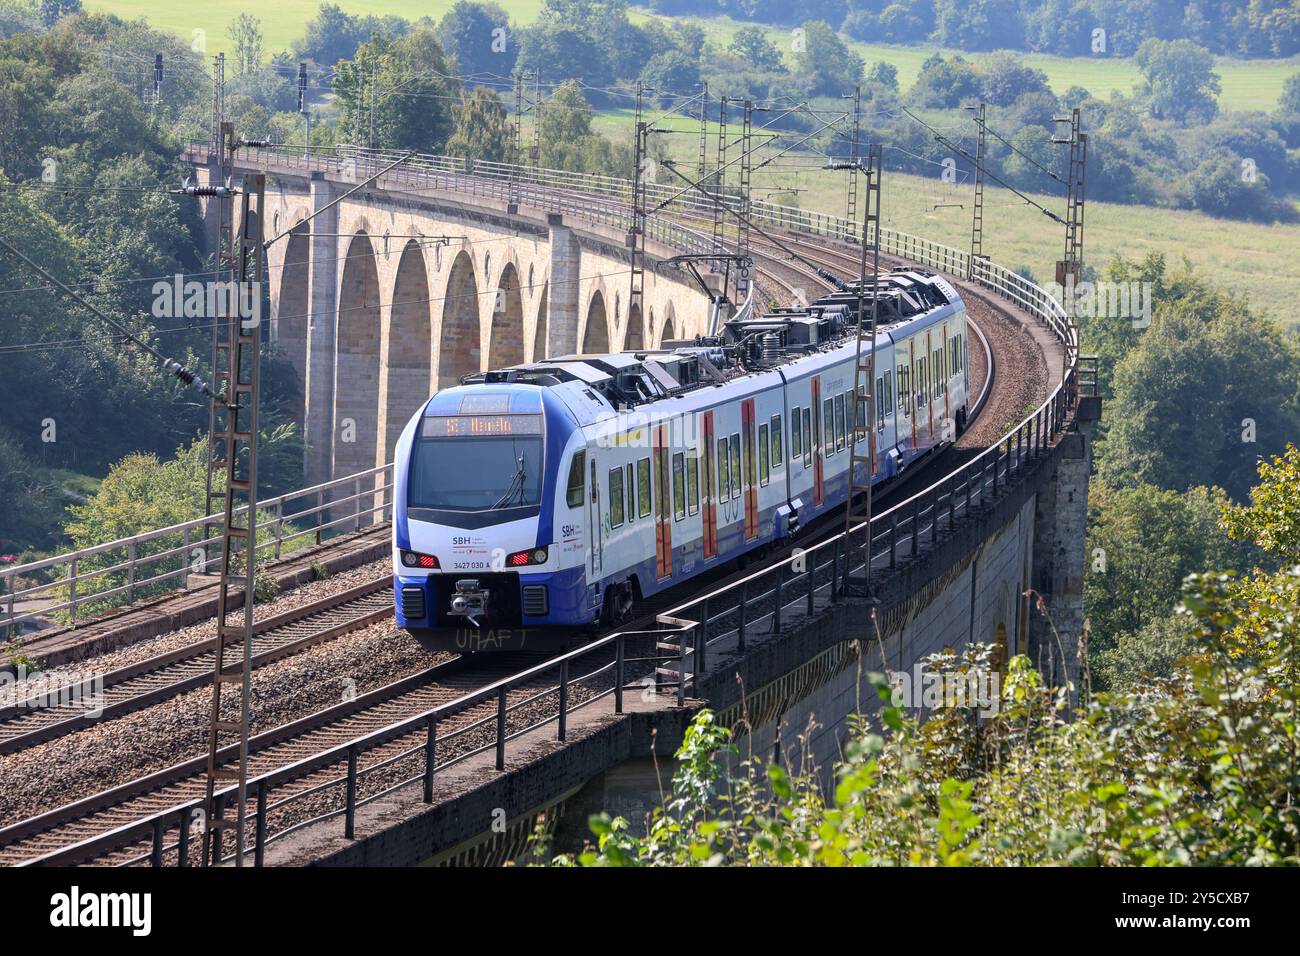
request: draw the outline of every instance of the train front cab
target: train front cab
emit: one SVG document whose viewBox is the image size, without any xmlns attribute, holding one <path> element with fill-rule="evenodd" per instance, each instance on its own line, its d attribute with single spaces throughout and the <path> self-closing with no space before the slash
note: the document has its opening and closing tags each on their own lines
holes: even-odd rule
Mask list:
<svg viewBox="0 0 1300 956">
<path fill-rule="evenodd" d="M 398 443 L 395 462 L 394 595 L 397 622 L 429 648 L 462 652 L 526 647 L 543 639 L 543 628 L 586 623 L 591 618 L 584 572 L 586 544 L 582 517 L 587 507 L 581 487 L 574 489 L 572 441 L 581 446 L 582 436 L 562 406 L 541 389 L 517 386 L 499 393 L 459 388 L 440 392 L 411 420 Z M 461 401 L 470 395 L 469 412 Z"/>
</svg>

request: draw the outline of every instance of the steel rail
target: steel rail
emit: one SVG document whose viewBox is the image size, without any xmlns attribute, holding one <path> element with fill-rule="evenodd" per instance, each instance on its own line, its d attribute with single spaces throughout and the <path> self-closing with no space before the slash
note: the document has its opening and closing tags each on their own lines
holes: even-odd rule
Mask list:
<svg viewBox="0 0 1300 956">
<path fill-rule="evenodd" d="M 0 756 L 120 717 L 211 683 L 211 639 L 204 639 L 90 678 L 92 690 L 101 695 L 97 713 L 89 714 L 80 697 L 86 689 L 87 677 L 70 683 L 60 683 L 0 709 Z M 391 577 L 385 576 L 285 611 L 255 623 L 253 667 L 261 667 L 373 624 L 391 615 Z M 324 619 L 324 624 L 304 634 L 300 633 L 316 616 Z M 45 702 L 51 698 L 69 703 L 50 706 Z M 376 604 L 376 595 L 384 598 Z"/>
</svg>

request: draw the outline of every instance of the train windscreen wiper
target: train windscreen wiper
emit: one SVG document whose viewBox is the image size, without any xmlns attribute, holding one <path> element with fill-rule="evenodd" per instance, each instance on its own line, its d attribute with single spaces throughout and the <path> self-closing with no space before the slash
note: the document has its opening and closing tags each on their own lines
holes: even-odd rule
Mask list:
<svg viewBox="0 0 1300 956">
<path fill-rule="evenodd" d="M 510 485 L 504 495 L 494 504 L 490 510 L 496 510 L 508 506 L 514 497 L 522 497 L 524 490 L 526 478 L 525 459 L 523 455 L 517 459 L 518 469 Z"/>
</svg>

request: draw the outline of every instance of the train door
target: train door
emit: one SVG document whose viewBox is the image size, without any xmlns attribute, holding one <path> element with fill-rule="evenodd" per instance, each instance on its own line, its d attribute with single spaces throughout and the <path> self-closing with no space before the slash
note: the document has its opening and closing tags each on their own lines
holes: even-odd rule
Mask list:
<svg viewBox="0 0 1300 956">
<path fill-rule="evenodd" d="M 951 432 L 947 424 L 952 421 L 949 396 L 951 391 L 952 377 L 952 343 L 947 334 L 947 326 L 946 321 L 942 326 L 941 340 L 943 352 L 940 357 L 940 373 L 943 384 L 944 418 L 945 424 L 944 428 L 945 438 Z"/>
<path fill-rule="evenodd" d="M 922 398 L 922 384 L 919 373 L 919 369 L 915 359 L 915 338 L 908 341 L 909 381 L 909 393 L 908 400 L 911 417 L 912 450 L 914 454 L 918 449 L 918 424 L 921 410 L 919 404 Z"/>
<path fill-rule="evenodd" d="M 814 474 L 814 503 L 819 507 L 824 503 L 824 468 L 822 406 L 821 397 L 820 376 L 814 376 L 811 380 L 811 413 L 813 429 L 812 442 L 812 462 Z"/>
<path fill-rule="evenodd" d="M 589 578 L 589 584 L 599 581 L 603 572 L 603 527 L 601 511 L 596 456 L 592 454 L 590 464 L 590 484 L 588 522 L 589 528 L 589 544 L 591 571 Z"/>
<path fill-rule="evenodd" d="M 937 379 L 938 369 L 934 367 L 934 352 L 931 340 L 931 331 L 927 328 L 926 335 L 926 352 L 923 360 L 931 370 L 926 382 L 927 392 L 927 403 L 929 439 L 933 443 L 935 433 L 934 424 L 934 389 Z"/>
<path fill-rule="evenodd" d="M 667 426 L 659 425 L 654 430 L 653 452 L 654 460 L 654 512 L 656 547 L 656 576 L 661 580 L 672 575 L 671 508 L 671 481 L 670 468 L 671 450 L 669 446 Z"/>
<path fill-rule="evenodd" d="M 704 471 L 703 530 L 703 544 L 704 556 L 706 560 L 717 556 L 717 485 L 715 475 L 714 412 L 708 411 L 703 413 L 703 432 L 702 455 Z"/>
<path fill-rule="evenodd" d="M 742 481 L 744 516 L 744 538 L 750 540 L 758 535 L 758 520 L 757 491 L 755 473 L 756 450 L 755 437 L 755 400 L 751 398 L 742 401 L 742 440 L 743 448 Z"/>
</svg>

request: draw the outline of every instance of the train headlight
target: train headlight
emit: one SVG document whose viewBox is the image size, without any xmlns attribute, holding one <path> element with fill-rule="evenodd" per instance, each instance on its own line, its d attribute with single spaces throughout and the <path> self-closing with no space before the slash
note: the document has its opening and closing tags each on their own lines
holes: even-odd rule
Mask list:
<svg viewBox="0 0 1300 956">
<path fill-rule="evenodd" d="M 400 553 L 402 564 L 408 567 L 427 569 L 438 569 L 439 565 L 435 556 L 422 554 L 404 550 Z"/>
<path fill-rule="evenodd" d="M 510 554 L 507 558 L 506 563 L 509 567 L 519 567 L 544 564 L 548 557 L 548 548 L 541 547 L 521 551 Z"/>
</svg>

